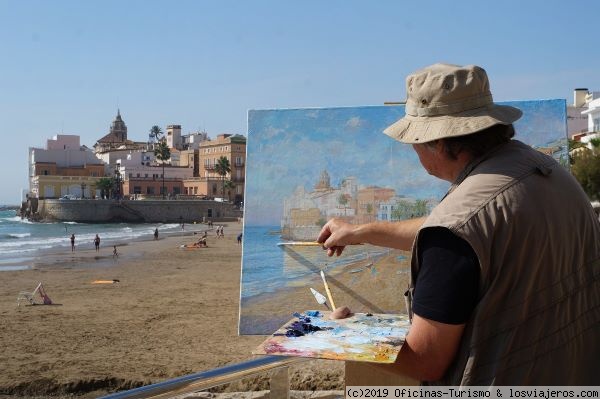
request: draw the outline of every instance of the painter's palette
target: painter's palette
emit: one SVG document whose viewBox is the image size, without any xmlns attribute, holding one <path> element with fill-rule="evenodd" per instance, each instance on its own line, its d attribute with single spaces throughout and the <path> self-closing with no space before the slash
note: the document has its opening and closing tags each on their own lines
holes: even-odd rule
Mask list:
<svg viewBox="0 0 600 399">
<path fill-rule="evenodd" d="M 384 363 L 394 363 L 408 332 L 410 325 L 407 315 L 358 313 L 344 319 L 329 320 L 329 312 L 307 311 L 301 314 L 295 313 L 293 319 L 287 323 L 259 346 L 253 353 L 274 355 L 307 357 L 327 359 Z"/>
</svg>

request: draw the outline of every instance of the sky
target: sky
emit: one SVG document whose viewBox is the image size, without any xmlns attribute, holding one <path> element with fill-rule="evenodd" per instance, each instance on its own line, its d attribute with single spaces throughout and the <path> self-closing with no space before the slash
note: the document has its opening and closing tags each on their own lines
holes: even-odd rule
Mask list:
<svg viewBox="0 0 600 399">
<path fill-rule="evenodd" d="M 246 134 L 248 109 L 262 109 L 375 105 L 405 99 L 404 79 L 407 74 L 432 63 L 477 64 L 487 69 L 495 101 L 564 98 L 571 104 L 574 87 L 600 91 L 600 55 L 594 42 L 597 32 L 594 16 L 600 15 L 599 1 L 429 1 L 425 2 L 332 0 L 274 1 L 155 1 L 149 0 L 55 1 L 0 0 L 0 118 L 3 142 L 0 160 L 0 204 L 19 204 L 22 190 L 28 188 L 28 147 L 44 147 L 47 139 L 59 133 L 81 135 L 81 143 L 90 147 L 109 130 L 118 108 L 128 127 L 129 139 L 145 141 L 152 125 L 180 124 L 184 134 L 205 129 L 212 138 L 221 133 Z"/>
</svg>

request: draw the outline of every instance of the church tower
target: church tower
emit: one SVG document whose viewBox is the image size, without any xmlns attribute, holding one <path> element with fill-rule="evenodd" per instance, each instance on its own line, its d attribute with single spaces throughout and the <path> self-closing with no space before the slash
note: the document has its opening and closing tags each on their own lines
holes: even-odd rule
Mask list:
<svg viewBox="0 0 600 399">
<path fill-rule="evenodd" d="M 330 177 L 327 171 L 325 170 L 324 169 L 320 176 L 319 181 L 315 186 L 315 190 L 327 190 L 331 188 L 330 181 Z"/>
<path fill-rule="evenodd" d="M 125 142 L 127 139 L 127 127 L 122 118 L 120 114 L 120 110 L 118 109 L 117 115 L 111 125 L 109 135 L 113 136 L 116 140 L 115 141 Z"/>
</svg>

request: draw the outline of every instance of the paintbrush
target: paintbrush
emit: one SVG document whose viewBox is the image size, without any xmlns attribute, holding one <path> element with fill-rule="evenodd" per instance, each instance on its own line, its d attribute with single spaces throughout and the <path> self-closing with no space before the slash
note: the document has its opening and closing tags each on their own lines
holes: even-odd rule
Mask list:
<svg viewBox="0 0 600 399">
<path fill-rule="evenodd" d="M 322 246 L 322 244 L 315 241 L 313 242 L 309 242 L 297 241 L 295 242 L 283 242 L 277 243 L 277 246 Z"/>
<path fill-rule="evenodd" d="M 320 272 L 325 288 L 328 299 L 332 309 L 334 310 L 336 309 L 335 305 L 333 301 L 332 295 L 325 277 L 323 270 L 320 271 Z"/>
<path fill-rule="evenodd" d="M 310 290 L 313 295 L 318 303 L 326 306 L 327 309 L 330 310 L 329 306 L 328 306 L 326 301 L 326 297 L 314 289 L 312 288 L 310 288 Z"/>
</svg>

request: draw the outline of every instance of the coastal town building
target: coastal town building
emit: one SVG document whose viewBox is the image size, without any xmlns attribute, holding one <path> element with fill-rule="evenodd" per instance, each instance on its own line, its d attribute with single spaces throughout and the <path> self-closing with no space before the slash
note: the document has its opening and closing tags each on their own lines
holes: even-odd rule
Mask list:
<svg viewBox="0 0 600 399">
<path fill-rule="evenodd" d="M 203 131 L 201 132 L 195 132 L 184 135 L 182 137 L 183 149 L 198 149 L 201 143 L 209 140 L 208 133 Z"/>
<path fill-rule="evenodd" d="M 585 148 L 592 150 L 597 139 L 600 139 L 600 92 L 593 92 L 586 89 L 575 89 L 573 106 L 568 106 L 568 127 L 569 137 L 573 140 L 585 143 L 587 147 L 576 148 L 570 152 L 571 155 L 585 150 Z M 575 117 L 571 117 L 571 112 L 576 112 L 580 113 L 577 119 L 577 125 L 574 129 Z"/>
<path fill-rule="evenodd" d="M 198 173 L 195 178 L 184 180 L 184 194 L 191 195 L 200 195 L 212 197 L 219 197 L 239 203 L 243 202 L 243 198 L 245 178 L 246 139 L 243 135 L 219 134 L 215 140 L 205 140 L 199 144 L 198 154 L 194 159 L 198 159 Z M 216 166 L 220 157 L 224 157 L 228 159 L 231 171 L 224 176 L 218 175 Z"/>
<path fill-rule="evenodd" d="M 128 153 L 126 157 L 116 160 L 116 168 L 120 182 L 122 182 L 122 194 L 125 196 L 134 196 L 139 199 L 145 196 L 162 196 L 163 178 L 163 167 L 154 157 L 152 152 L 139 152 Z M 172 196 L 182 194 L 183 188 L 183 180 L 193 177 L 193 170 L 186 167 L 174 166 L 169 164 L 165 164 L 164 169 L 164 177 L 165 195 Z"/>
<path fill-rule="evenodd" d="M 358 223 L 368 223 L 377 220 L 377 214 L 380 204 L 388 201 L 396 195 L 395 190 L 389 188 L 385 188 L 374 186 L 369 186 L 358 191 L 357 202 L 358 200 L 357 215 L 356 219 Z"/>
<path fill-rule="evenodd" d="M 29 147 L 29 196 L 33 198 L 55 198 L 64 197 L 95 198 L 99 193 L 95 186 L 97 180 L 105 175 L 105 164 L 97 158 L 91 150 L 85 146 L 80 145 L 80 137 L 76 135 L 56 135 L 47 141 L 45 148 Z"/>
<path fill-rule="evenodd" d="M 166 131 L 166 136 L 167 146 L 172 149 L 181 150 L 183 149 L 183 143 L 181 133 L 181 125 L 168 125 Z"/>
</svg>

